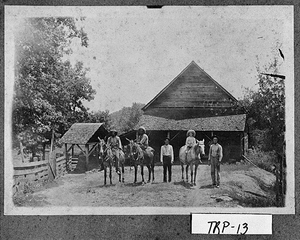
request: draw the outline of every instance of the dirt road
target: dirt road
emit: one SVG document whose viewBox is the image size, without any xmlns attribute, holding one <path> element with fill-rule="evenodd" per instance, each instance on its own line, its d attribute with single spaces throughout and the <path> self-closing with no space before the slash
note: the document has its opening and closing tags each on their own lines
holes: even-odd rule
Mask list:
<svg viewBox="0 0 300 240">
<path fill-rule="evenodd" d="M 113 172 L 113 184 L 104 186 L 103 181 L 104 176 L 103 172 L 92 172 L 80 174 L 68 174 L 52 182 L 47 184 L 37 191 L 33 193 L 25 195 L 16 199 L 16 205 L 21 206 L 109 206 L 119 207 L 134 206 L 194 207 L 234 207 L 249 206 L 249 202 L 256 203 L 256 207 L 270 204 L 270 200 L 274 197 L 270 189 L 274 183 L 275 179 L 274 175 L 261 169 L 251 167 L 248 165 L 222 165 L 221 170 L 221 185 L 219 189 L 211 188 L 210 166 L 204 165 L 200 165 L 198 170 L 196 187 L 181 181 L 181 166 L 173 166 L 173 178 L 171 183 L 162 183 L 162 166 L 155 166 L 155 182 L 142 185 L 141 182 L 140 170 L 138 173 L 138 184 L 133 184 L 134 171 L 126 167 L 125 172 L 125 183 L 119 183 L 117 174 Z M 145 171 L 146 177 L 148 172 Z"/>
</svg>

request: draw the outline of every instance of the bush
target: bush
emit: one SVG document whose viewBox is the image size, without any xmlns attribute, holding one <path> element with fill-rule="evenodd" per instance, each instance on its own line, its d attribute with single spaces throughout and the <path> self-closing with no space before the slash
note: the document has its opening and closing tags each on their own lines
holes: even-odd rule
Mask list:
<svg viewBox="0 0 300 240">
<path fill-rule="evenodd" d="M 256 165 L 261 168 L 267 171 L 272 172 L 273 168 L 276 163 L 277 156 L 275 151 L 271 151 L 265 152 L 261 150 L 257 149 L 253 148 L 255 149 L 249 149 L 246 155 L 247 158 Z"/>
<path fill-rule="evenodd" d="M 270 136 L 269 130 L 262 130 L 256 129 L 252 131 L 250 135 L 250 141 L 252 146 L 254 146 L 259 149 L 263 151 L 270 151 L 271 148 L 272 150 L 272 145 L 271 140 L 269 134 Z"/>
</svg>

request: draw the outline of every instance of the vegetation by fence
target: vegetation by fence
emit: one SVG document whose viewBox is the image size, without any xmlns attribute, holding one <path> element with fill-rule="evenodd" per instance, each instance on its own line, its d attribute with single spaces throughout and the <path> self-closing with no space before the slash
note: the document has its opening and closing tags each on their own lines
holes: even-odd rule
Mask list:
<svg viewBox="0 0 300 240">
<path fill-rule="evenodd" d="M 49 156 L 49 160 L 46 160 L 34 162 L 21 163 L 14 164 L 14 176 L 13 193 L 19 192 L 24 190 L 25 186 L 36 183 L 39 181 L 50 180 L 54 178 L 54 177 L 58 177 L 63 175 L 67 172 L 65 157 L 63 156 L 58 158 Z"/>
</svg>

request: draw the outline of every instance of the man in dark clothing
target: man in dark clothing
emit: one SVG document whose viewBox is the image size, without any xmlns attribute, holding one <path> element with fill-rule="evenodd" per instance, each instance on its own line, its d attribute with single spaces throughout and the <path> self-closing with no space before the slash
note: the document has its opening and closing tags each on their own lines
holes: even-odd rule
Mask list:
<svg viewBox="0 0 300 240">
<path fill-rule="evenodd" d="M 162 146 L 161 147 L 160 160 L 163 164 L 163 181 L 166 182 L 167 182 L 167 169 L 168 171 L 168 181 L 171 182 L 171 168 L 174 161 L 174 154 L 172 145 L 169 144 L 169 140 L 167 137 L 165 140 L 165 144 Z"/>
</svg>

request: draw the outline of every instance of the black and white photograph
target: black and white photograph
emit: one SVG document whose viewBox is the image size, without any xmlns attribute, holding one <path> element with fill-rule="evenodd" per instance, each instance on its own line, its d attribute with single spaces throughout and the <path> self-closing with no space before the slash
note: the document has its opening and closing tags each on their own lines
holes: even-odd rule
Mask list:
<svg viewBox="0 0 300 240">
<path fill-rule="evenodd" d="M 294 25 L 293 6 L 165 6 L 158 8 L 137 6 L 5 6 L 5 114 L 4 119 L 5 129 L 5 177 L 4 214 L 9 215 L 81 215 L 188 214 L 192 212 L 211 213 L 250 213 L 291 214 L 295 212 L 294 142 Z"/>
</svg>

